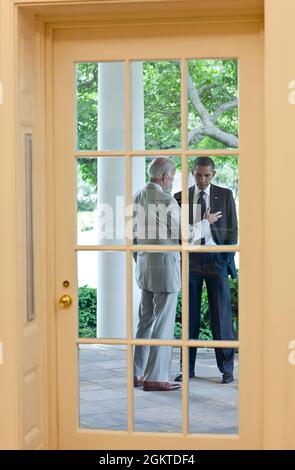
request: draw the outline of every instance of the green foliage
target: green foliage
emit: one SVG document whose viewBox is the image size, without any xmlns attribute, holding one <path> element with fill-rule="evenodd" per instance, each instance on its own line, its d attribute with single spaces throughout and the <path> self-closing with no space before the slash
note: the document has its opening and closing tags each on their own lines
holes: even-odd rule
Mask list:
<svg viewBox="0 0 295 470">
<path fill-rule="evenodd" d="M 91 288 L 86 285 L 78 288 L 79 318 L 79 337 L 85 337 L 94 338 L 96 337 L 97 313 L 97 291 L 95 288 Z"/>
<path fill-rule="evenodd" d="M 86 285 L 78 288 L 79 308 L 79 337 L 86 337 L 95 338 L 97 333 L 97 291 L 95 288 L 91 288 Z M 203 289 L 201 307 L 201 323 L 199 339 L 202 340 L 211 340 L 212 336 L 209 315 L 207 291 L 205 287 Z M 238 338 L 238 279 L 230 279 L 231 301 L 232 306 L 234 330 L 236 338 Z M 178 297 L 174 335 L 176 339 L 181 339 L 182 325 L 182 296 L 180 291 Z"/>
<path fill-rule="evenodd" d="M 239 308 L 238 291 L 238 278 L 234 279 L 230 278 L 229 280 L 230 286 L 231 299 L 231 303 L 233 315 L 233 324 L 235 336 L 236 339 L 238 339 L 239 333 L 239 313 L 238 306 Z"/>
<path fill-rule="evenodd" d="M 180 63 L 176 61 L 152 61 L 143 63 L 144 99 L 145 142 L 145 149 L 157 149 L 180 148 L 181 144 L 181 82 Z M 188 67 L 192 80 L 200 95 L 201 101 L 211 116 L 223 104 L 238 98 L 238 61 L 234 59 L 205 59 L 189 61 Z M 98 112 L 98 64 L 91 62 L 77 64 L 77 112 L 78 118 L 77 129 L 79 150 L 97 150 Z M 220 129 L 238 136 L 238 108 L 236 107 L 222 113 L 215 123 Z M 188 126 L 189 130 L 203 125 L 200 117 L 189 99 L 188 104 Z M 224 145 L 208 137 L 204 137 L 199 143 L 191 146 L 200 149 L 224 148 Z"/>
<path fill-rule="evenodd" d="M 176 314 L 174 332 L 174 337 L 177 339 L 181 339 L 182 331 L 182 293 L 181 290 L 178 294 L 178 298 L 176 310 Z"/>
<path fill-rule="evenodd" d="M 91 211 L 95 210 L 97 202 L 97 158 L 77 158 L 77 206 L 78 212 L 85 211 Z"/>
<path fill-rule="evenodd" d="M 87 183 L 91 186 L 94 193 L 97 189 L 97 159 L 95 158 L 78 158 L 78 182 L 79 184 L 79 180 Z"/>
<path fill-rule="evenodd" d="M 168 149 L 181 148 L 181 82 L 180 65 L 178 61 L 152 61 L 143 63 L 144 101 L 145 149 Z M 238 60 L 206 59 L 189 61 L 188 67 L 193 82 L 200 94 L 201 101 L 211 116 L 223 104 L 238 98 Z M 77 63 L 77 133 L 79 150 L 97 150 L 98 119 L 98 98 L 99 68 L 98 63 Z M 215 123 L 218 127 L 226 132 L 238 135 L 238 108 L 232 108 L 222 113 Z M 95 189 L 97 184 L 97 167 L 95 158 L 81 160 L 80 171 L 81 178 L 90 183 Z M 200 117 L 189 99 L 188 104 L 188 130 L 203 126 Z M 200 142 L 190 147 L 201 149 L 224 148 L 224 144 L 205 136 Z"/>
<path fill-rule="evenodd" d="M 98 109 L 98 64 L 93 62 L 88 63 L 80 63 L 76 65 L 77 93 L 77 136 L 78 144 L 77 146 L 79 150 L 96 150 L 97 148 Z"/>
<path fill-rule="evenodd" d="M 152 62 L 143 62 L 143 69 L 144 93 L 144 111 L 145 133 L 145 145 L 146 149 L 161 149 L 180 148 L 181 144 L 181 78 L 179 62 L 173 61 L 156 61 Z"/>
<path fill-rule="evenodd" d="M 213 340 L 212 334 L 209 315 L 208 299 L 207 290 L 204 286 L 202 291 L 201 310 L 201 318 L 199 340 Z M 234 329 L 235 337 L 238 338 L 238 279 L 234 279 L 230 278 L 231 303 L 233 316 L 233 325 Z M 182 325 L 182 296 L 180 291 L 178 297 L 178 301 L 177 306 L 175 327 L 174 331 L 174 335 L 176 339 L 181 339 Z"/>
</svg>

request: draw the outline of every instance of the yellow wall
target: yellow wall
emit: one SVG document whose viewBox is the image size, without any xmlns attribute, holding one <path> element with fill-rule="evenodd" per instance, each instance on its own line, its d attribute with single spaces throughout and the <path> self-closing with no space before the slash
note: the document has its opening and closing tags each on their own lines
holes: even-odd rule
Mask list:
<svg viewBox="0 0 295 470">
<path fill-rule="evenodd" d="M 265 315 L 264 320 L 265 342 L 264 356 L 265 366 L 265 446 L 270 447 L 295 449 L 295 366 L 288 363 L 288 344 L 295 337 L 294 269 L 295 265 L 295 252 L 292 246 L 295 238 L 295 220 L 293 215 L 295 160 L 294 135 L 295 127 L 295 105 L 289 105 L 288 95 L 290 91 L 288 87 L 289 82 L 295 79 L 295 60 L 294 55 L 295 33 L 294 25 L 295 9 L 295 0 L 285 0 L 281 2 L 274 0 L 267 0 L 265 7 L 265 99 L 266 103 L 265 114 L 266 133 L 265 138 L 265 215 L 263 223 L 265 224 L 265 248 L 264 252 L 265 278 Z"/>
</svg>

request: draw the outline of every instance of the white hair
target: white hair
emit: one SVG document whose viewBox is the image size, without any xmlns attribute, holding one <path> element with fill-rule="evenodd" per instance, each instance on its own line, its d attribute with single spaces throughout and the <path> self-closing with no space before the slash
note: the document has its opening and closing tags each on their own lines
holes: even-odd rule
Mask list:
<svg viewBox="0 0 295 470">
<path fill-rule="evenodd" d="M 156 157 L 151 163 L 148 168 L 149 177 L 158 179 L 162 178 L 165 173 L 171 174 L 176 169 L 176 165 L 175 161 L 167 157 Z"/>
</svg>

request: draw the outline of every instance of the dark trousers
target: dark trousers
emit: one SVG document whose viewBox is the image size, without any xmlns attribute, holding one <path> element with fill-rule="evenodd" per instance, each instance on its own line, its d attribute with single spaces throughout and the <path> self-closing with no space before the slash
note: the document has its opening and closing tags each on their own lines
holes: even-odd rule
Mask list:
<svg viewBox="0 0 295 470">
<path fill-rule="evenodd" d="M 226 259 L 222 253 L 192 253 L 190 257 L 189 286 L 189 339 L 199 339 L 202 292 L 202 288 L 205 280 L 208 295 L 209 313 L 213 339 L 216 340 L 234 340 L 233 322 L 232 315 L 231 302 Z M 227 372 L 233 374 L 234 362 L 234 349 L 230 348 L 215 348 L 215 352 L 217 365 L 221 373 Z M 193 374 L 195 370 L 195 365 L 197 348 L 190 348 L 189 349 L 189 373 Z"/>
</svg>

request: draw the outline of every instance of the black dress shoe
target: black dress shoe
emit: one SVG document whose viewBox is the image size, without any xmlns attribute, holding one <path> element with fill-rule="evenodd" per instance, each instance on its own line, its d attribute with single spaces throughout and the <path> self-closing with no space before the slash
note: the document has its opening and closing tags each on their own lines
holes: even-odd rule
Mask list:
<svg viewBox="0 0 295 470">
<path fill-rule="evenodd" d="M 175 382 L 182 382 L 182 372 L 181 372 L 175 377 L 174 381 L 175 379 Z M 194 372 L 190 372 L 189 374 L 189 378 L 194 378 L 195 376 Z"/>
<path fill-rule="evenodd" d="M 221 384 L 226 384 L 234 382 L 234 378 L 232 373 L 228 373 L 227 372 L 223 373 Z"/>
</svg>

